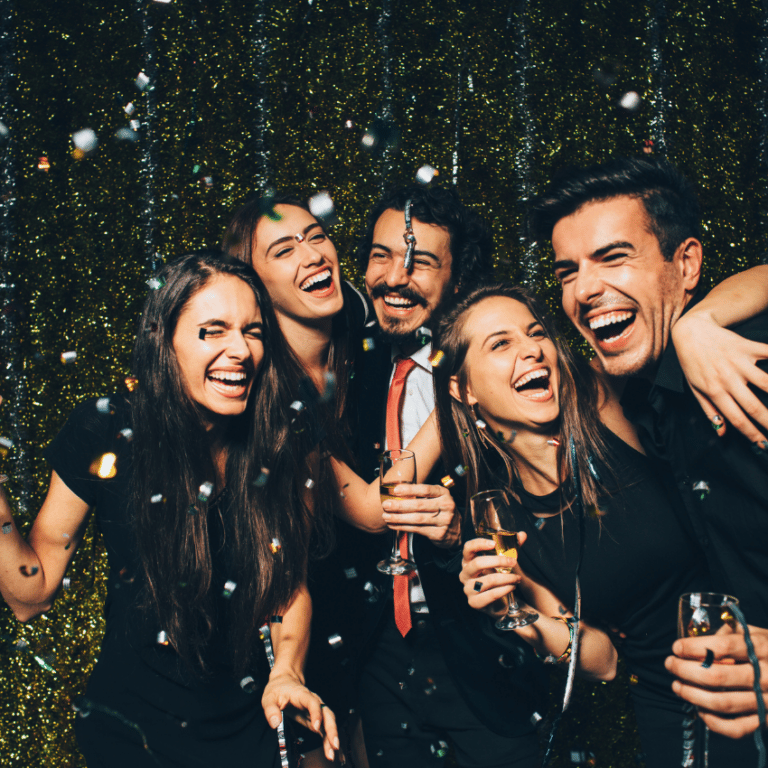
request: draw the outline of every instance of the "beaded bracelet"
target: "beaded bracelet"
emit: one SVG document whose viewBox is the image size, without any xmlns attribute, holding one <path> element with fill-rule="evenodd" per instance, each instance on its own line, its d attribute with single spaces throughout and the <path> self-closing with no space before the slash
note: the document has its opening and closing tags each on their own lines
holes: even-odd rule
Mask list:
<svg viewBox="0 0 768 768">
<path fill-rule="evenodd" d="M 569 630 L 569 641 L 567 646 L 563 653 L 558 658 L 551 654 L 543 657 L 536 653 L 538 658 L 545 663 L 550 664 L 561 664 L 566 663 L 570 660 L 575 633 L 575 621 L 571 618 L 566 618 L 559 616 L 553 616 L 552 619 L 563 623 L 567 625 Z"/>
</svg>

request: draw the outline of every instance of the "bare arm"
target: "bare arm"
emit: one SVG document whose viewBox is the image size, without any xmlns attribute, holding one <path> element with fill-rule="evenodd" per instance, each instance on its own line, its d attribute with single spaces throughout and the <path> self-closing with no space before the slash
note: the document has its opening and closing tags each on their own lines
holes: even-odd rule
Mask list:
<svg viewBox="0 0 768 768">
<path fill-rule="evenodd" d="M 83 526 L 89 510 L 88 504 L 71 491 L 54 471 L 47 496 L 36 518 L 27 540 L 18 531 L 4 493 L 0 488 L 0 522 L 7 528 L 10 524 L 10 533 L 0 534 L 0 592 L 19 620 L 27 621 L 50 607 L 71 559 L 81 539 Z"/>
<path fill-rule="evenodd" d="M 540 656 L 551 655 L 558 659 L 569 646 L 570 633 L 565 623 L 552 617 L 560 616 L 567 618 L 572 616 L 549 590 L 526 576 L 520 570 L 516 559 L 483 553 L 494 549 L 494 542 L 484 539 L 474 539 L 465 543 L 460 577 L 470 606 L 494 616 L 501 616 L 507 609 L 502 597 L 519 588 L 525 601 L 539 612 L 539 619 L 532 624 L 514 631 L 533 647 Z M 617 653 L 609 638 L 604 632 L 581 622 L 580 634 L 581 640 L 578 664 L 579 675 L 594 680 L 612 680 L 616 673 Z M 499 573 L 494 569 L 514 567 L 516 573 Z M 525 541 L 525 533 L 518 533 L 520 545 Z"/>
<path fill-rule="evenodd" d="M 292 717 L 309 729 L 323 736 L 325 756 L 330 760 L 334 760 L 334 750 L 339 750 L 339 739 L 334 714 L 323 703 L 319 696 L 305 688 L 303 671 L 310 639 L 310 625 L 312 610 L 311 600 L 306 585 L 302 585 L 295 593 L 288 607 L 283 611 L 282 622 L 270 624 L 275 661 L 262 697 L 262 705 L 266 717 L 272 728 L 279 726 L 282 710 L 288 710 Z"/>
<path fill-rule="evenodd" d="M 410 497 L 386 502 L 386 513 L 383 517 L 379 477 L 371 483 L 366 482 L 345 463 L 331 456 L 332 466 L 340 492 L 341 516 L 349 523 L 363 530 L 373 533 L 381 533 L 388 529 L 408 531 L 426 536 L 441 546 L 452 546 L 458 541 L 459 529 L 459 519 L 455 512 L 455 504 L 448 490 L 442 486 L 422 484 L 440 458 L 440 447 L 434 411 L 407 447 L 416 455 L 417 483 L 396 485 L 391 494 Z"/>
<path fill-rule="evenodd" d="M 708 295 L 683 315 L 672 328 L 672 336 L 681 365 L 691 387 L 708 419 L 717 425 L 716 417 L 721 417 L 729 422 L 753 443 L 762 443 L 768 430 L 768 409 L 749 388 L 748 383 L 768 392 L 768 374 L 756 366 L 757 361 L 768 359 L 768 345 L 748 340 L 726 328 L 768 310 L 768 265 L 761 265 L 729 277 L 710 291 Z M 725 433 L 726 426 L 724 422 L 716 430 L 719 436 Z"/>
</svg>

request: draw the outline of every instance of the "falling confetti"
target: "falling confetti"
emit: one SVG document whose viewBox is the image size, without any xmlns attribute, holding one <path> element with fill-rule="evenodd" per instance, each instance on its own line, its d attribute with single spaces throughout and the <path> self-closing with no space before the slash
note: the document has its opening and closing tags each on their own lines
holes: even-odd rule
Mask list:
<svg viewBox="0 0 768 768">
<path fill-rule="evenodd" d="M 169 644 L 169 639 L 167 634 L 164 630 L 160 630 L 157 635 L 156 642 L 161 645 L 168 646 Z"/>
<path fill-rule="evenodd" d="M 135 84 L 139 91 L 143 91 L 148 85 L 150 81 L 149 77 L 142 71 L 140 71 L 135 80 Z"/>
<path fill-rule="evenodd" d="M 314 195 L 308 200 L 308 204 L 310 211 L 315 218 L 323 220 L 331 219 L 335 213 L 335 209 L 333 201 L 327 191 L 323 191 Z"/>
<path fill-rule="evenodd" d="M 429 165 L 424 165 L 416 172 L 416 180 L 420 183 L 426 185 L 430 183 L 440 173 L 435 168 Z"/>
<path fill-rule="evenodd" d="M 128 428 L 124 428 L 119 432 L 119 436 L 129 442 L 133 439 L 133 433 L 132 429 Z"/>
<path fill-rule="evenodd" d="M 13 441 L 8 438 L 4 437 L 0 437 L 0 457 L 4 458 L 8 455 L 9 451 L 13 449 Z"/>
<path fill-rule="evenodd" d="M 429 360 L 433 368 L 439 367 L 443 362 L 445 357 L 445 353 L 441 350 L 437 350 L 429 356 Z"/>
<path fill-rule="evenodd" d="M 76 361 L 77 355 L 77 351 L 66 351 L 62 353 L 60 359 L 63 364 L 70 364 Z"/>
<path fill-rule="evenodd" d="M 106 414 L 113 413 L 109 397 L 102 397 L 97 399 L 96 404 L 96 408 L 99 413 Z"/>
<path fill-rule="evenodd" d="M 254 693 L 258 690 L 254 678 L 251 676 L 245 676 L 240 682 L 240 687 L 247 693 Z"/>
<path fill-rule="evenodd" d="M 236 588 L 236 582 L 232 581 L 233 580 L 228 580 L 225 584 L 223 589 L 222 596 L 225 598 L 230 598 Z"/>
<path fill-rule="evenodd" d="M 38 158 L 37 169 L 44 172 L 48 172 L 50 169 L 50 163 L 48 157 L 42 156 Z"/>
<path fill-rule="evenodd" d="M 641 98 L 637 92 L 633 91 L 629 91 L 623 94 L 619 100 L 619 106 L 628 111 L 635 111 L 640 106 Z"/>
<path fill-rule="evenodd" d="M 101 479 L 110 479 L 116 476 L 117 472 L 116 465 L 117 455 L 111 452 L 107 452 L 94 460 L 90 467 L 90 473 L 97 476 Z"/>
<path fill-rule="evenodd" d="M 368 337 L 363 339 L 363 347 L 364 351 L 372 351 L 375 347 L 375 342 L 373 338 Z"/>
<path fill-rule="evenodd" d="M 357 578 L 358 574 L 354 567 L 344 568 L 344 573 L 346 578 L 351 580 L 352 579 Z"/>
<path fill-rule="evenodd" d="M 267 484 L 270 474 L 268 468 L 262 467 L 259 477 L 253 481 L 253 485 L 257 487 L 263 487 Z"/>
<path fill-rule="evenodd" d="M 270 549 L 273 554 L 277 554 L 282 548 L 282 545 L 279 538 L 274 537 L 270 544 Z"/>
<path fill-rule="evenodd" d="M 208 501 L 213 491 L 213 482 L 207 481 L 202 483 L 199 489 L 198 495 L 197 497 L 199 501 L 204 503 Z"/>
<path fill-rule="evenodd" d="M 155 494 L 151 496 L 150 501 L 153 504 L 161 503 L 165 502 L 165 497 L 161 494 Z"/>
<path fill-rule="evenodd" d="M 333 634 L 328 637 L 328 644 L 333 648 L 338 648 L 342 646 L 343 642 L 342 637 L 338 634 Z"/>
<path fill-rule="evenodd" d="M 96 150 L 98 143 L 98 139 L 96 133 L 91 129 L 87 128 L 76 132 L 72 135 L 72 139 L 75 149 L 73 153 L 74 158 L 79 160 L 92 155 Z"/>
<path fill-rule="evenodd" d="M 154 276 L 149 278 L 146 282 L 150 289 L 154 290 L 158 290 L 165 286 L 165 279 L 161 277 L 156 277 Z"/>
</svg>

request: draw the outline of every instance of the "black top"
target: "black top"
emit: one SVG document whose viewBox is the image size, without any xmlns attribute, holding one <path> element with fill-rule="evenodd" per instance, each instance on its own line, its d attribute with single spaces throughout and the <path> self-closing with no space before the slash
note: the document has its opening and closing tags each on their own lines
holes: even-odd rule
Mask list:
<svg viewBox="0 0 768 768">
<path fill-rule="evenodd" d="M 615 491 L 600 501 L 601 515 L 585 514 L 583 556 L 580 574 L 583 619 L 594 626 L 616 629 L 626 634 L 621 649 L 630 672 L 637 676 L 637 683 L 630 687 L 636 704 L 680 711 L 681 701 L 671 692 L 672 677 L 662 665 L 677 635 L 677 605 L 680 594 L 709 589 L 704 563 L 685 520 L 678 517 L 679 500 L 670 478 L 660 463 L 637 452 L 608 430 L 603 430 L 618 488 L 604 468 L 598 469 L 602 480 Z M 580 549 L 579 521 L 571 510 L 537 523 L 537 515 L 560 510 L 560 491 L 541 498 L 527 493 L 517 484 L 522 506 L 518 528 L 527 532 L 529 538 L 519 551 L 519 561 L 524 573 L 547 587 L 573 610 L 575 573 Z"/>
<path fill-rule="evenodd" d="M 78 405 L 61 431 L 44 452 L 52 467 L 68 488 L 95 510 L 98 528 L 102 532 L 109 560 L 108 592 L 105 606 L 106 631 L 96 667 L 90 677 L 86 697 L 98 707 L 88 719 L 82 722 L 93 725 L 86 742 L 105 738 L 102 734 L 119 725 L 121 717 L 141 727 L 153 755 L 162 761 L 160 765 L 262 765 L 252 752 L 259 742 L 264 766 L 276 764 L 278 750 L 274 732 L 269 729 L 259 701 L 269 672 L 263 647 L 251 672 L 256 684 L 252 693 L 239 685 L 242 676 L 235 676 L 226 649 L 227 603 L 222 590 L 228 578 L 237 581 L 237 576 L 226 571 L 221 518 L 226 518 L 226 501 L 222 494 L 218 502 L 209 504 L 209 534 L 214 561 L 213 585 L 216 595 L 216 625 L 206 659 L 211 672 L 205 677 L 187 670 L 171 647 L 158 643 L 158 634 L 163 628 L 138 606 L 144 585 L 129 506 L 131 444 L 120 431 L 130 429 L 130 408 L 125 396 L 110 397 L 111 412 L 104 413 L 97 407 L 95 398 Z M 116 473 L 112 479 L 100 479 L 91 470 L 94 461 L 109 451 L 116 455 Z M 123 747 L 112 733 L 108 744 L 110 765 L 120 766 Z M 82 728 L 77 735 L 87 758 L 93 746 L 83 742 Z M 138 731 L 133 728 L 125 728 L 124 737 L 134 741 Z M 118 715 L 105 715 L 105 706 Z"/>
<path fill-rule="evenodd" d="M 768 460 L 768 452 L 756 452 L 747 440 L 734 427 L 729 427 L 723 437 L 718 437 L 685 380 L 672 340 L 662 356 L 653 384 L 639 379 L 628 383 L 621 401 L 627 417 L 635 423 L 642 443 L 648 453 L 666 461 L 670 465 L 698 540 L 707 557 L 715 590 L 738 597 L 748 623 L 768 627 Z M 747 339 L 768 343 L 768 312 L 732 329 Z M 754 390 L 763 404 L 768 404 L 768 393 Z M 768 361 L 762 359 L 758 366 L 768 371 Z"/>
</svg>

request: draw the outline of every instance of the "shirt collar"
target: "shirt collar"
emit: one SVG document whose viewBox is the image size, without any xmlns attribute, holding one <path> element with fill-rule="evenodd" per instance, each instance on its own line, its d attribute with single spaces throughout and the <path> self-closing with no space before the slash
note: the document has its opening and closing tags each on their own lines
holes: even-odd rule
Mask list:
<svg viewBox="0 0 768 768">
<path fill-rule="evenodd" d="M 429 359 L 431 354 L 431 342 L 426 344 L 409 356 L 418 366 L 431 374 L 432 372 L 432 367 Z M 391 348 L 391 359 L 393 363 L 399 357 L 403 356 L 399 345 L 393 344 Z"/>
</svg>

